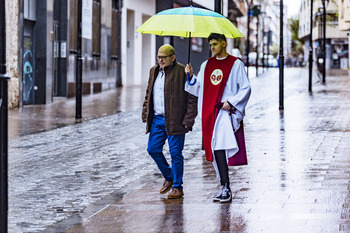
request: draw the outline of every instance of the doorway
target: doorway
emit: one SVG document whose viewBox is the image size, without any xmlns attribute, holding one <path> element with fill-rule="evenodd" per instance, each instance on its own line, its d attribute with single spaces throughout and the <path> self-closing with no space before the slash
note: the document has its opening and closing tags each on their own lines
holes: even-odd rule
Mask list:
<svg viewBox="0 0 350 233">
<path fill-rule="evenodd" d="M 134 28 L 135 22 L 134 11 L 128 9 L 127 12 L 127 75 L 126 82 L 127 86 L 133 85 L 134 83 L 134 35 L 135 33 Z"/>
<path fill-rule="evenodd" d="M 35 76 L 35 64 L 34 43 L 35 39 L 33 37 L 33 33 L 34 23 L 30 21 L 25 20 L 24 23 L 24 27 L 23 50 L 23 75 L 22 79 L 23 85 L 22 92 L 23 100 L 23 104 L 26 105 L 34 104 L 34 98 Z"/>
</svg>

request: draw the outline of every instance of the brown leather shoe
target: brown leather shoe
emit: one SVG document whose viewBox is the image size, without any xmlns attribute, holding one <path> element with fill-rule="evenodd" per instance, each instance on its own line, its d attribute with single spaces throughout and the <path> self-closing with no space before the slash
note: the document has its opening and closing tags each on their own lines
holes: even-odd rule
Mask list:
<svg viewBox="0 0 350 233">
<path fill-rule="evenodd" d="M 170 199 L 175 199 L 182 198 L 184 195 L 183 191 L 179 189 L 175 188 L 173 188 L 171 192 L 168 194 L 167 198 Z"/>
<path fill-rule="evenodd" d="M 160 190 L 160 194 L 164 194 L 168 192 L 171 188 L 173 184 L 173 183 L 174 182 L 170 181 L 165 180 L 161 189 Z"/>
</svg>

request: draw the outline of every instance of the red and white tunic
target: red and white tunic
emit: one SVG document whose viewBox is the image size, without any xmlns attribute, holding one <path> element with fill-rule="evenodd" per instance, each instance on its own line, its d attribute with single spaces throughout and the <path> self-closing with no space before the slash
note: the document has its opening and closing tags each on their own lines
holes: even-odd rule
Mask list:
<svg viewBox="0 0 350 233">
<path fill-rule="evenodd" d="M 230 55 L 222 59 L 213 57 L 202 63 L 200 70 L 197 76 L 194 75 L 193 78 L 197 79 L 195 85 L 191 86 L 186 83 L 185 90 L 190 93 L 198 97 L 198 114 L 201 118 L 202 122 L 203 141 L 206 152 L 206 156 L 209 161 L 213 161 L 215 169 L 217 170 L 214 154 L 214 150 L 225 150 L 227 159 L 235 155 L 239 150 L 234 132 L 238 130 L 245 114 L 245 108 L 250 97 L 251 89 L 244 65 L 239 59 L 237 59 Z M 227 77 L 227 81 L 222 94 L 221 102 L 228 101 L 236 108 L 236 112 L 230 116 L 228 111 L 224 110 L 220 110 L 216 118 L 214 110 L 212 107 L 216 102 L 221 82 L 224 82 Z M 232 124 L 234 128 L 232 131 Z"/>
</svg>

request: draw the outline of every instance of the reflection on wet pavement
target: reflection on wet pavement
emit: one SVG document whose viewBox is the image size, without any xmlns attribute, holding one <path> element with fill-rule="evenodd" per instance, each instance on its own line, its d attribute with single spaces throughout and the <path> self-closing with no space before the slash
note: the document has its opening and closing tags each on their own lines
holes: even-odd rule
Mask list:
<svg viewBox="0 0 350 233">
<path fill-rule="evenodd" d="M 328 77 L 326 85 L 315 83 L 312 95 L 307 92 L 307 69 L 286 69 L 285 111 L 279 112 L 278 104 L 278 70 L 272 70 L 265 75 L 251 80 L 253 93 L 246 112 L 245 129 L 249 166 L 230 168 L 231 188 L 234 196 L 231 203 L 213 203 L 211 198 L 220 188 L 211 163 L 206 161 L 201 146 L 201 136 L 199 123 L 186 137 L 185 155 L 184 199 L 168 200 L 165 195 L 158 194 L 163 179 L 146 152 L 147 137 L 140 119 L 140 108 L 50 131 L 17 138 L 10 141 L 11 158 L 10 163 L 10 232 L 179 232 L 350 232 L 350 118 L 350 91 L 350 78 L 346 76 Z"/>
<path fill-rule="evenodd" d="M 27 105 L 22 108 L 9 111 L 9 137 L 10 139 L 30 134 L 49 130 L 69 125 L 103 116 L 110 115 L 119 112 L 129 110 L 134 110 L 140 107 L 144 98 L 145 86 L 136 86 L 132 87 L 124 87 L 110 90 L 97 94 L 83 96 L 82 107 L 82 119 L 75 119 L 75 98 L 63 99 L 58 98 L 57 100 L 50 104 L 44 105 Z"/>
</svg>

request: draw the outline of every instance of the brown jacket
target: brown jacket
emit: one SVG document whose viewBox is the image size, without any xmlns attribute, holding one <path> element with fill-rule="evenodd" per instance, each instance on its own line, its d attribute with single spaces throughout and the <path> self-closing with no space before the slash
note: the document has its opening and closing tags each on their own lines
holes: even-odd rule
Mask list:
<svg viewBox="0 0 350 233">
<path fill-rule="evenodd" d="M 165 120 L 168 135 L 173 135 L 184 134 L 191 130 L 194 124 L 194 120 L 197 114 L 197 97 L 190 94 L 185 91 L 184 88 L 186 81 L 186 75 L 184 71 L 184 66 L 175 60 L 171 65 L 165 68 L 164 98 Z M 153 87 L 157 76 L 159 72 L 159 64 L 151 68 L 145 98 L 143 105 L 142 116 L 142 121 L 147 123 L 146 129 L 146 133 L 150 132 L 152 122 L 154 113 L 153 102 Z M 189 129 L 185 129 L 184 125 L 188 125 Z"/>
</svg>

